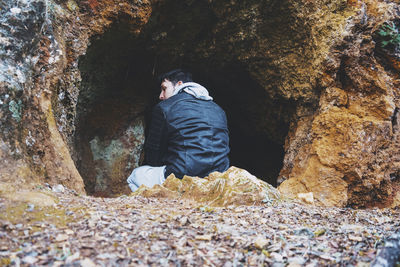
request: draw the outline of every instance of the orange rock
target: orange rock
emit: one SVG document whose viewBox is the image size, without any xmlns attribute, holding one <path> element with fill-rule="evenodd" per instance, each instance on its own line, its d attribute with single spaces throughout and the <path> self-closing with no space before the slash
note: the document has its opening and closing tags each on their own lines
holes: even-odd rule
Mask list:
<svg viewBox="0 0 400 267">
<path fill-rule="evenodd" d="M 151 188 L 142 185 L 133 195 L 140 195 L 148 197 L 162 197 L 194 201 L 201 204 L 209 206 L 249 205 L 261 204 L 267 201 L 273 201 L 282 200 L 278 191 L 270 185 L 255 177 L 245 170 L 235 167 L 231 167 L 224 173 L 215 172 L 211 173 L 208 177 L 202 178 L 186 176 L 182 179 L 176 178 L 172 173 L 162 185 L 157 185 Z"/>
</svg>

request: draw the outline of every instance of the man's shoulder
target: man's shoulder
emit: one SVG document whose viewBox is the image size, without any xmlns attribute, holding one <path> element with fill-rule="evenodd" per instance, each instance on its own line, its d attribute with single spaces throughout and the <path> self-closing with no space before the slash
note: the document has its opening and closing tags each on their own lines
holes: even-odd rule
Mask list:
<svg viewBox="0 0 400 267">
<path fill-rule="evenodd" d="M 178 94 L 173 96 L 167 99 L 162 101 L 155 106 L 157 106 L 164 111 L 169 109 L 173 106 L 184 100 L 189 99 L 193 99 L 194 97 L 186 93 L 180 93 Z"/>
<path fill-rule="evenodd" d="M 223 109 L 217 104 L 211 100 L 201 100 L 196 98 L 188 93 L 182 92 L 167 99 L 157 104 L 156 107 L 157 108 L 166 115 L 171 112 L 174 113 L 182 109 L 186 109 L 190 106 L 196 109 L 201 108 L 209 110 L 209 112 L 224 113 Z"/>
</svg>

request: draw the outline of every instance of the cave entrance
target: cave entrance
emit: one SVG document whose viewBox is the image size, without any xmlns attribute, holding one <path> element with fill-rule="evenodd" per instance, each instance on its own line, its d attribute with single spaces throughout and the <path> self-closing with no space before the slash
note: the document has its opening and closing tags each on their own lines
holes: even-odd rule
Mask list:
<svg viewBox="0 0 400 267">
<path fill-rule="evenodd" d="M 215 101 L 226 111 L 229 123 L 231 151 L 230 155 L 231 165 L 243 168 L 260 178 L 275 186 L 278 174 L 282 166 L 284 151 L 283 146 L 288 130 L 290 103 L 270 98 L 263 88 L 252 78 L 245 65 L 232 60 L 219 64 L 197 55 L 195 47 L 191 47 L 186 43 L 183 50 L 176 46 L 182 42 L 172 33 L 167 39 L 164 32 L 154 31 L 154 22 L 149 21 L 149 26 L 138 35 L 133 33 L 128 23 L 121 18 L 102 35 L 93 37 L 85 55 L 80 58 L 79 65 L 82 79 L 77 109 L 74 158 L 78 169 L 85 182 L 85 187 L 88 194 L 100 196 L 112 196 L 130 193 L 126 180 L 133 168 L 140 166 L 144 141 L 152 107 L 158 102 L 159 87 L 155 82 L 155 76 L 175 68 L 183 68 L 192 72 L 195 81 L 208 88 Z M 198 38 L 205 38 L 202 33 Z M 156 44 L 163 37 L 163 42 Z"/>
</svg>

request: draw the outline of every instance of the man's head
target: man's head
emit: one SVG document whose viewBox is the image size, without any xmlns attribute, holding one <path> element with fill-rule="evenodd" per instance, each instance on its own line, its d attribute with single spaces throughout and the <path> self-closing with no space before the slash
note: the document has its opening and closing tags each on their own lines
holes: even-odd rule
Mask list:
<svg viewBox="0 0 400 267">
<path fill-rule="evenodd" d="M 192 82 L 192 76 L 191 74 L 180 69 L 176 69 L 169 72 L 163 74 L 159 76 L 159 78 L 161 90 L 159 97 L 160 100 L 165 100 L 172 96 L 175 89 L 175 87 L 187 82 Z"/>
</svg>

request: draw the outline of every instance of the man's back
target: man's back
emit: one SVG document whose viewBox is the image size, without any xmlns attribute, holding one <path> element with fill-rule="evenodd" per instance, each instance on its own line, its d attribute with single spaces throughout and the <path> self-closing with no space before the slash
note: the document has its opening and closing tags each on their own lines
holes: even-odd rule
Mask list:
<svg viewBox="0 0 400 267">
<path fill-rule="evenodd" d="M 153 115 L 153 120 L 148 139 L 146 142 L 146 158 L 149 164 L 157 166 L 166 165 L 165 177 L 172 173 L 181 178 L 185 175 L 198 176 L 203 177 L 214 171 L 224 172 L 229 166 L 229 161 L 228 157 L 229 149 L 229 136 L 225 112 L 214 102 L 210 100 L 200 100 L 189 94 L 182 92 L 161 102 L 154 108 Z"/>
</svg>

